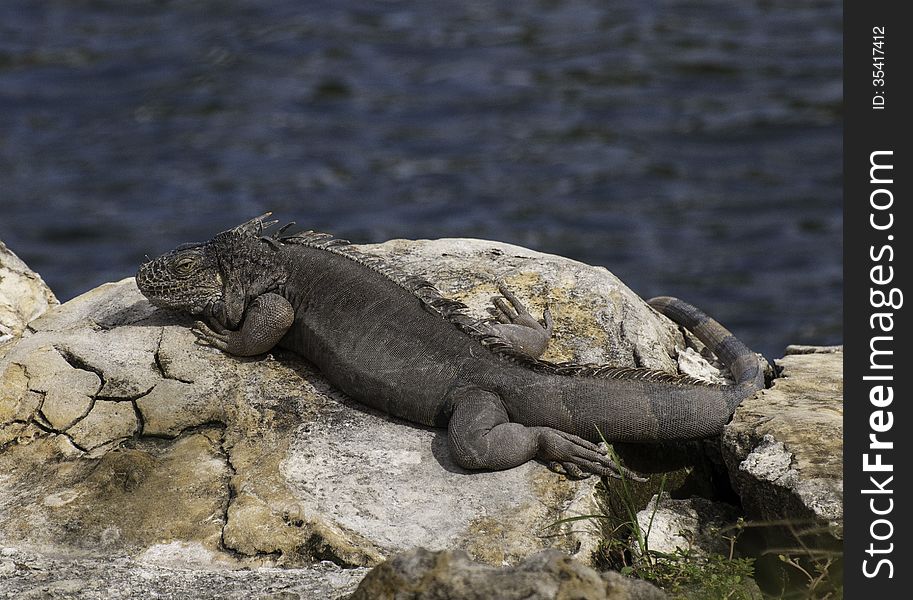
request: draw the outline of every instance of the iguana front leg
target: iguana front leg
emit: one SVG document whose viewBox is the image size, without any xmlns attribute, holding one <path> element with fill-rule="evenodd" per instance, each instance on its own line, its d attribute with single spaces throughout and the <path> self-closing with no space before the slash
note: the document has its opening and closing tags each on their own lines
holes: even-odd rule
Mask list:
<svg viewBox="0 0 913 600">
<path fill-rule="evenodd" d="M 201 343 L 210 345 L 230 354 L 241 356 L 250 356 L 268 352 L 279 342 L 294 322 L 295 313 L 291 304 L 283 297 L 277 294 L 268 293 L 256 297 L 247 309 L 240 329 L 236 331 L 224 329 L 214 323 L 220 330 L 216 331 L 201 321 L 196 322 L 193 331 Z"/>
<path fill-rule="evenodd" d="M 593 474 L 618 478 L 623 474 L 627 477 L 642 481 L 640 477 L 615 463 L 599 446 L 577 436 L 548 427 L 529 427 L 509 421 L 509 416 L 501 400 L 496 394 L 478 388 L 466 386 L 451 391 L 452 413 L 448 426 L 451 451 L 457 463 L 468 469 L 485 469 L 500 470 L 515 467 L 535 458 L 546 461 L 554 471 L 556 463 L 561 466 L 565 474 L 572 478 L 583 478 Z"/>
<path fill-rule="evenodd" d="M 502 282 L 497 288 L 504 298 L 494 298 L 492 311 L 500 322 L 488 324 L 489 330 L 494 334 L 508 341 L 514 349 L 532 358 L 538 358 L 545 350 L 553 331 L 553 322 L 551 314 L 548 308 L 544 310 L 542 323 L 535 319 L 523 304 Z"/>
</svg>

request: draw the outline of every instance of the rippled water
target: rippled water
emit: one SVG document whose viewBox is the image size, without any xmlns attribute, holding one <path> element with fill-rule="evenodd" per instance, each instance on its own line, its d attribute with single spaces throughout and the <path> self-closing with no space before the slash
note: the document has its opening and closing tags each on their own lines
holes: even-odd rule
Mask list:
<svg viewBox="0 0 913 600">
<path fill-rule="evenodd" d="M 673 293 L 704 307 L 759 351 L 778 357 L 787 343 L 838 343 L 841 339 L 841 2 L 591 1 L 336 2 L 250 1 L 5 1 L 0 4 L 0 236 L 66 299 L 102 282 L 130 275 L 145 254 L 155 255 L 181 242 L 199 240 L 265 211 L 363 243 L 397 237 L 477 237 L 498 239 L 606 266 L 643 296 Z"/>
</svg>

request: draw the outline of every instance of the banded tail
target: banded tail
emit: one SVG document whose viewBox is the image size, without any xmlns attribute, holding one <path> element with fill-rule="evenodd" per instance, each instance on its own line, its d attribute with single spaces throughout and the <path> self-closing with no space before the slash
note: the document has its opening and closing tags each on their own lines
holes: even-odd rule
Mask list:
<svg viewBox="0 0 913 600">
<path fill-rule="evenodd" d="M 661 296 L 649 300 L 648 304 L 656 310 L 691 332 L 717 356 L 729 370 L 736 382 L 727 403 L 731 413 L 742 400 L 764 387 L 764 376 L 758 356 L 723 326 L 698 308 L 679 299 L 667 296 Z"/>
</svg>

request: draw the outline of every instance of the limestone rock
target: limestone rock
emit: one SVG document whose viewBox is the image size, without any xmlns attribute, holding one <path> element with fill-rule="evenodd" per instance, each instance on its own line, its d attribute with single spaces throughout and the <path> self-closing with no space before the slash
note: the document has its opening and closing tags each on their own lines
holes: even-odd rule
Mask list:
<svg viewBox="0 0 913 600">
<path fill-rule="evenodd" d="M 843 489 L 843 452 L 842 441 L 843 395 L 842 348 L 831 348 L 811 351 L 807 348 L 798 348 L 799 354 L 790 354 L 774 362 L 782 370 L 770 388 L 743 402 L 726 428 L 722 441 L 724 458 L 733 484 L 749 517 L 769 521 L 810 521 L 827 526 L 834 537 L 841 539 L 843 523 L 842 493 Z"/>
<path fill-rule="evenodd" d="M 637 512 L 637 519 L 640 530 L 645 533 L 649 550 L 675 555 L 677 549 L 699 556 L 710 554 L 729 554 L 729 542 L 720 534 L 738 519 L 739 511 L 735 507 L 703 498 L 673 499 L 666 493 L 661 496 L 654 496 L 644 510 Z"/>
<path fill-rule="evenodd" d="M 602 363 L 644 367 L 676 372 L 698 371 L 695 376 L 711 379 L 722 374 L 700 357 L 694 358 L 677 327 L 664 317 L 660 317 L 639 297 L 606 269 L 500 242 L 470 239 L 443 239 L 439 240 L 393 240 L 377 245 L 360 246 L 363 251 L 385 257 L 406 271 L 430 280 L 449 297 L 462 301 L 478 316 L 486 316 L 492 297 L 497 296 L 497 282 L 502 281 L 524 301 L 532 314 L 538 318 L 546 306 L 550 306 L 555 322 L 555 333 L 543 358 L 556 362 L 567 361 Z"/>
<path fill-rule="evenodd" d="M 112 443 L 130 438 L 138 429 L 138 421 L 135 408 L 130 402 L 119 402 L 100 400 L 95 401 L 87 415 L 71 428 L 67 432 L 74 445 L 85 450 L 94 450 L 107 443 Z"/>
<path fill-rule="evenodd" d="M 22 364 L 28 377 L 28 388 L 20 388 L 20 395 L 31 393 L 43 394 L 43 400 L 39 414 L 50 427 L 64 432 L 79 420 L 87 415 L 93 404 L 93 400 L 102 385 L 97 374 L 71 365 L 60 351 L 52 346 L 44 346 L 30 354 Z"/>
<path fill-rule="evenodd" d="M 27 265 L 0 241 L 0 357 L 4 352 L 7 344 L 21 335 L 27 324 L 52 307 L 60 303 L 38 274 L 30 270 Z"/>
<path fill-rule="evenodd" d="M 170 543 L 154 547 L 135 559 L 116 556 L 64 556 L 0 546 L 0 597 L 33 600 L 49 598 L 77 598 L 81 600 L 119 600 L 161 598 L 176 599 L 183 598 L 231 600 L 341 600 L 347 597 L 365 574 L 366 568 L 344 569 L 330 563 L 320 563 L 304 568 L 263 568 L 251 570 L 212 569 L 212 555 L 199 546 Z"/>
<path fill-rule="evenodd" d="M 443 432 L 412 425 L 366 409 L 339 394 L 297 356 L 279 350 L 269 357 L 235 358 L 195 343 L 189 320 L 151 307 L 130 279 L 98 287 L 31 322 L 32 334 L 16 342 L 0 362 L 0 543 L 131 557 L 174 546 L 198 548 L 208 567 L 297 566 L 325 559 L 346 567 L 373 566 L 394 553 L 420 545 L 436 550 L 457 546 L 475 559 L 492 564 L 515 563 L 544 548 L 556 547 L 587 561 L 598 543 L 598 528 L 585 521 L 553 525 L 561 519 L 593 512 L 595 479 L 573 483 L 534 462 L 499 473 L 468 473 L 452 463 Z M 608 362 L 677 370 L 679 356 L 712 374 L 714 369 L 690 352 L 677 327 L 658 315 L 606 270 L 504 244 L 476 240 L 400 241 L 364 248 L 436 283 L 446 295 L 465 301 L 481 317 L 501 279 L 539 313 L 549 302 L 559 331 L 549 351 L 548 359 Z"/>
<path fill-rule="evenodd" d="M 626 578 L 614 571 L 599 573 L 555 549 L 545 550 L 528 558 L 516 566 L 499 568 L 472 562 L 466 553 L 459 550 L 432 552 L 421 547 L 395 556 L 369 571 L 350 600 L 417 600 L 421 599 L 480 600 L 495 598 L 502 600 L 568 600 L 582 598 L 589 600 L 660 600 L 667 597 L 665 593 L 648 582 Z"/>
</svg>

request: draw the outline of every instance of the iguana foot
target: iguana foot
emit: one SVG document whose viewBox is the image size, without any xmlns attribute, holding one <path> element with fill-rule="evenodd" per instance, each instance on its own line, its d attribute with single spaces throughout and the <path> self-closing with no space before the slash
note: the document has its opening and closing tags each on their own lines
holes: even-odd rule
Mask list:
<svg viewBox="0 0 913 600">
<path fill-rule="evenodd" d="M 190 331 L 197 337 L 197 344 L 211 346 L 223 351 L 227 351 L 227 345 L 229 330 L 221 329 L 220 331 L 216 331 L 211 327 L 202 321 L 196 321 Z"/>
<path fill-rule="evenodd" d="M 532 358 L 537 358 L 544 352 L 553 331 L 553 321 L 549 308 L 544 309 L 542 322 L 538 321 L 530 314 L 525 306 L 503 283 L 499 283 L 498 290 L 503 297 L 497 297 L 493 299 L 493 306 L 490 310 L 499 322 L 490 324 L 489 327 L 492 333 L 508 341 L 515 350 Z"/>
<path fill-rule="evenodd" d="M 643 482 L 647 480 L 618 464 L 608 453 L 608 447 L 604 444 L 595 444 L 572 434 L 549 428 L 541 428 L 538 457 L 545 460 L 552 471 L 563 474 L 572 479 L 583 479 L 593 474 L 607 477 L 622 478 Z"/>
<path fill-rule="evenodd" d="M 268 352 L 280 341 L 294 321 L 294 311 L 290 303 L 283 297 L 272 293 L 266 293 L 257 297 L 252 301 L 245 314 L 243 323 L 238 331 L 223 329 L 219 324 L 214 324 L 218 331 L 198 320 L 192 330 L 198 339 L 198 343 L 211 346 L 228 353 L 240 356 L 251 356 Z"/>
</svg>

